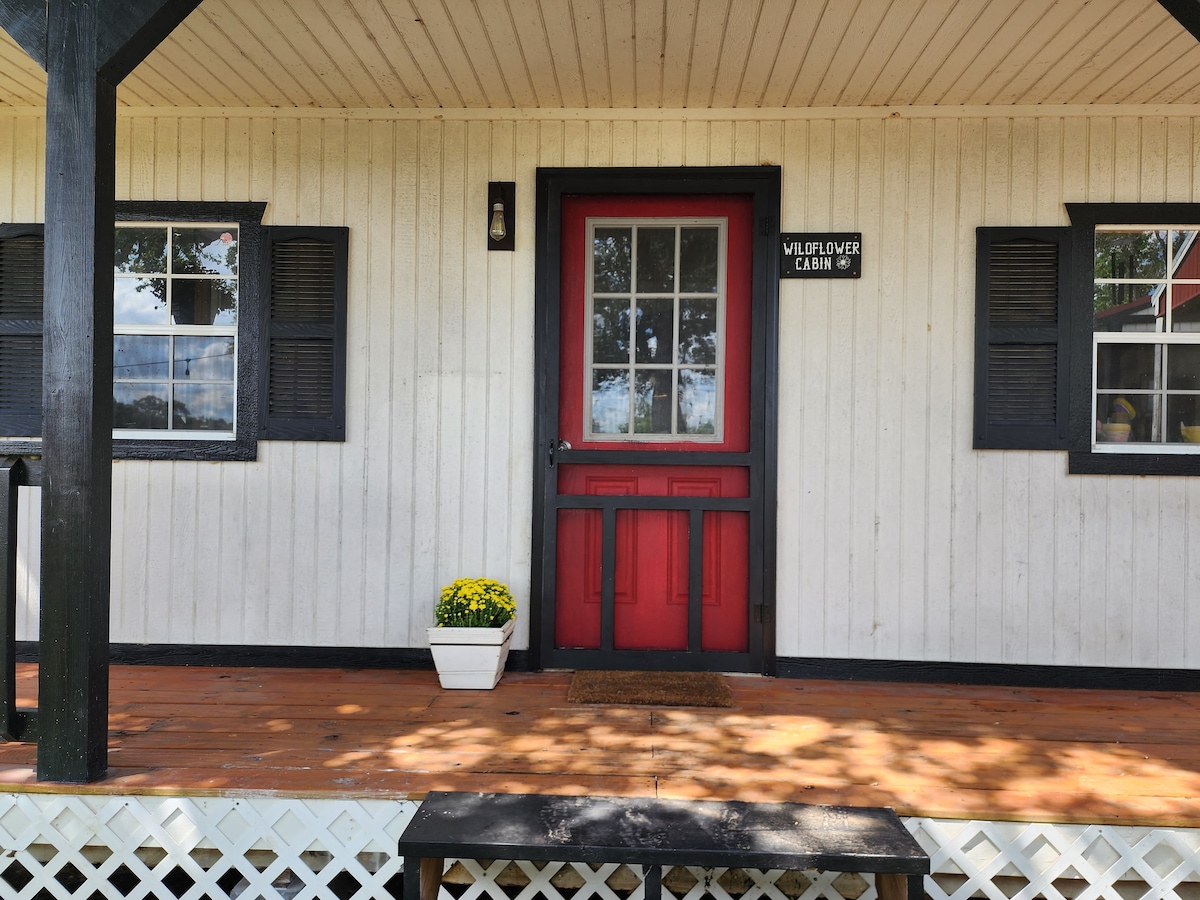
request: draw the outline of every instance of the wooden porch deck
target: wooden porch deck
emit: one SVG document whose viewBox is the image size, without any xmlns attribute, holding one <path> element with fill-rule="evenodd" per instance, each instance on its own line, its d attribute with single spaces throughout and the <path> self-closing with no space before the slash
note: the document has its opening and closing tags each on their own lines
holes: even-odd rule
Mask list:
<svg viewBox="0 0 1200 900">
<path fill-rule="evenodd" d="M 23 743 L 0 744 L 0 790 L 170 794 L 280 793 L 285 795 L 399 797 L 437 789 L 757 800 L 893 806 L 903 816 L 1200 827 L 1200 694 L 832 682 L 730 677 L 735 706 L 725 709 L 574 705 L 566 701 L 569 673 L 508 674 L 494 692 L 442 691 L 432 671 L 207 668 L 114 666 L 111 675 L 110 777 L 88 787 L 38 784 L 34 778 L 35 746 Z M 35 703 L 36 667 L 21 665 L 17 702 Z"/>
</svg>

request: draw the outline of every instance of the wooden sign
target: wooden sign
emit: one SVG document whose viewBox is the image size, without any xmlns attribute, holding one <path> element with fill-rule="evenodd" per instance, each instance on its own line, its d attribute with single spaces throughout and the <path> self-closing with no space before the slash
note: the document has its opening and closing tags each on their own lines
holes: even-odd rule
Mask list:
<svg viewBox="0 0 1200 900">
<path fill-rule="evenodd" d="M 780 278 L 861 278 L 861 233 L 782 233 Z"/>
</svg>

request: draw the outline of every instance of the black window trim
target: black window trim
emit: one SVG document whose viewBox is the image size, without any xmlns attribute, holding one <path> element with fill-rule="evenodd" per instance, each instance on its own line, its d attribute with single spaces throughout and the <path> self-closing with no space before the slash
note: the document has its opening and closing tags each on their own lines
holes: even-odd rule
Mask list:
<svg viewBox="0 0 1200 900">
<path fill-rule="evenodd" d="M 1098 453 L 1092 451 L 1092 323 L 1093 269 L 1095 230 L 1098 225 L 1200 224 L 1200 203 L 1169 203 L 1065 203 L 1072 230 L 1072 253 L 1078 262 L 1070 276 L 1069 302 L 1080 314 L 1072 317 L 1069 339 L 1070 394 L 1068 468 L 1070 474 L 1148 475 L 1184 476 L 1200 474 L 1200 454 Z"/>
<path fill-rule="evenodd" d="M 113 459 L 227 461 L 252 461 L 257 459 L 259 408 L 259 351 L 261 323 L 262 291 L 260 266 L 263 220 L 266 202 L 182 201 L 117 201 L 115 221 L 160 222 L 237 222 L 239 227 L 239 275 L 237 393 L 237 426 L 234 440 L 216 440 L 122 438 L 113 433 Z"/>
</svg>

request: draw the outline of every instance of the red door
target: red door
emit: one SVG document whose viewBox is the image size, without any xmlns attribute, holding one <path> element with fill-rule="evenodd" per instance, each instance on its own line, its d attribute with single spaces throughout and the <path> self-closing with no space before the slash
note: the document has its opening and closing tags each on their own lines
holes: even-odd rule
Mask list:
<svg viewBox="0 0 1200 900">
<path fill-rule="evenodd" d="M 715 667 L 734 668 L 730 661 L 749 650 L 750 441 L 752 204 L 746 197 L 591 197 L 563 197 L 558 379 L 558 441 L 549 464 L 556 469 L 557 499 L 554 510 L 553 645 L 564 651 L 597 651 L 605 657 L 631 654 L 638 665 L 653 665 L 655 652 L 668 654 L 679 668 L 684 655 L 724 657 Z"/>
</svg>

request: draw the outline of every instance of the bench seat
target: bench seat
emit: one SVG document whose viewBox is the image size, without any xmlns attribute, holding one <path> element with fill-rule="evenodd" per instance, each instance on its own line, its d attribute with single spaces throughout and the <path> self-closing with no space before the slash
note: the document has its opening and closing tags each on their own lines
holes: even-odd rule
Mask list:
<svg viewBox="0 0 1200 900">
<path fill-rule="evenodd" d="M 922 875 L 929 873 L 930 859 L 891 809 L 822 806 L 798 804 L 668 800 L 641 798 L 430 792 L 399 840 L 398 851 L 405 859 L 405 897 L 436 900 L 445 858 L 496 859 L 630 864 L 645 866 L 645 900 L 661 898 L 661 866 L 688 865 L 708 868 L 723 866 L 794 870 L 814 869 L 875 874 L 881 900 L 901 900 L 910 894 L 919 896 Z"/>
</svg>

